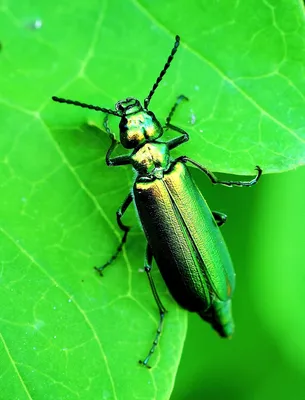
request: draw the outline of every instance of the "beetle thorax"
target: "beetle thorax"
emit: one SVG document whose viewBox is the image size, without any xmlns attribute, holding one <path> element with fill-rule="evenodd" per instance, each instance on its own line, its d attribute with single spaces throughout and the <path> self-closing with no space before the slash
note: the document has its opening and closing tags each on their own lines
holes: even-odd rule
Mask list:
<svg viewBox="0 0 305 400">
<path fill-rule="evenodd" d="M 152 112 L 146 111 L 142 109 L 142 110 L 122 116 L 119 127 L 120 127 L 120 140 L 122 145 L 126 148 L 135 148 L 140 144 L 144 143 L 148 140 L 155 140 L 160 137 L 163 133 L 162 127 Z"/>
<path fill-rule="evenodd" d="M 133 153 L 131 157 L 133 166 L 136 170 L 140 176 L 144 176 L 150 179 L 155 178 L 162 179 L 165 170 L 166 172 L 169 167 L 170 163 L 170 157 L 168 148 L 166 144 L 162 143 L 151 142 L 147 142 Z"/>
</svg>

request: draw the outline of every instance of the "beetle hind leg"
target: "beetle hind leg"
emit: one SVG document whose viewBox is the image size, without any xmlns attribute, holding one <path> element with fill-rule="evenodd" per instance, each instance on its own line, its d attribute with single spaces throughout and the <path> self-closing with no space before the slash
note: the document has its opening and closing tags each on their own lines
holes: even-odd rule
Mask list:
<svg viewBox="0 0 305 400">
<path fill-rule="evenodd" d="M 227 338 L 231 338 L 234 332 L 234 323 L 232 315 L 231 304 L 231 298 L 226 301 L 221 301 L 215 298 L 213 302 L 209 309 L 204 311 L 205 312 L 199 311 L 198 313 L 202 319 L 211 324 L 211 325 L 218 333 L 222 337 Z"/>
<path fill-rule="evenodd" d="M 153 295 L 159 310 L 160 318 L 157 330 L 156 335 L 151 348 L 148 354 L 144 360 L 139 360 L 139 363 L 142 364 L 148 368 L 152 368 L 148 364 L 149 360 L 153 354 L 158 344 L 161 334 L 166 310 L 161 301 L 156 289 L 155 284 L 151 275 L 153 255 L 150 247 L 148 243 L 147 246 L 145 260 L 145 271 L 147 275 Z"/>
</svg>

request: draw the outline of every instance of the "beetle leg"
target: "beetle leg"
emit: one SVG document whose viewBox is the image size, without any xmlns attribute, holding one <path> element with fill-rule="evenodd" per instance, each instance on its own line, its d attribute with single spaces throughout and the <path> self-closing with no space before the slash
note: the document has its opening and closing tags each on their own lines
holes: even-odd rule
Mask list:
<svg viewBox="0 0 305 400">
<path fill-rule="evenodd" d="M 187 132 L 182 129 L 171 124 L 167 124 L 167 128 L 178 132 L 182 135 L 169 141 L 165 143 L 167 144 L 169 150 L 170 150 L 176 147 L 189 140 L 189 136 Z"/>
<path fill-rule="evenodd" d="M 111 132 L 108 123 L 108 116 L 107 113 L 104 119 L 103 125 L 108 135 L 112 142 L 106 154 L 106 162 L 107 166 L 116 166 L 130 164 L 130 156 L 128 155 L 124 155 L 111 158 L 112 153 L 119 143 L 115 138 L 114 134 Z"/>
<path fill-rule="evenodd" d="M 116 251 L 110 259 L 103 265 L 99 267 L 94 267 L 98 272 L 102 277 L 103 275 L 103 270 L 115 260 L 118 256 L 127 240 L 128 232 L 129 234 L 130 227 L 125 225 L 121 220 L 125 212 L 131 203 L 132 201 L 132 196 L 130 192 L 127 197 L 121 206 L 116 213 L 117 221 L 117 223 L 119 227 L 124 233 L 123 237 Z"/>
<path fill-rule="evenodd" d="M 218 226 L 219 227 L 223 225 L 226 221 L 227 219 L 227 215 L 223 213 L 215 211 L 212 212 L 212 213 L 216 222 Z"/>
<path fill-rule="evenodd" d="M 162 303 L 158 294 L 151 274 L 153 255 L 149 244 L 147 244 L 145 259 L 144 264 L 145 262 L 145 271 L 147 275 L 153 295 L 159 310 L 160 318 L 159 323 L 154 341 L 152 346 L 149 352 L 144 361 L 140 361 L 138 362 L 149 368 L 148 362 L 150 358 L 154 352 L 159 340 L 162 330 L 164 318 L 166 310 Z"/>
<path fill-rule="evenodd" d="M 191 159 L 186 156 L 181 156 L 174 161 L 179 162 L 185 162 L 183 163 L 189 162 L 196 166 L 199 169 L 207 175 L 213 184 L 220 184 L 231 187 L 234 186 L 252 186 L 257 183 L 262 174 L 262 169 L 258 166 L 256 166 L 257 174 L 255 178 L 249 181 L 222 181 L 218 179 L 215 175 L 203 166 L 195 161 Z"/>
<path fill-rule="evenodd" d="M 165 128 L 169 125 L 172 118 L 179 104 L 183 101 L 187 101 L 189 100 L 186 96 L 182 95 L 179 95 L 175 103 L 171 109 L 169 114 L 167 118 L 166 119 L 166 123 Z"/>
</svg>

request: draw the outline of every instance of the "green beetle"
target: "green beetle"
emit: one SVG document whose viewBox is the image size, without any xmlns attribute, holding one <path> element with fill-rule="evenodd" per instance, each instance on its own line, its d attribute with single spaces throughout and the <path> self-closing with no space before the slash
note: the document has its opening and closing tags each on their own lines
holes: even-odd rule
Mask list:
<svg viewBox="0 0 305 400">
<path fill-rule="evenodd" d="M 172 108 L 163 128 L 152 111 L 148 110 L 149 102 L 167 70 L 179 46 L 180 38 L 176 36 L 175 44 L 164 67 L 144 102 L 144 106 L 135 98 L 131 97 L 116 103 L 115 111 L 53 96 L 54 101 L 70 104 L 106 113 L 104 127 L 112 142 L 106 156 L 106 162 L 108 166 L 132 165 L 137 174 L 133 188 L 117 212 L 117 224 L 124 233 L 122 240 L 116 252 L 106 264 L 97 269 L 101 275 L 103 270 L 116 259 L 126 241 L 130 228 L 122 223 L 122 217 L 133 200 L 147 240 L 147 247 L 145 259 L 145 268 L 160 315 L 160 320 L 155 339 L 147 357 L 141 362 L 146 366 L 158 343 L 166 311 L 160 299 L 151 275 L 153 257 L 169 290 L 173 297 L 181 307 L 198 314 L 206 321 L 223 337 L 231 337 L 234 331 L 234 324 L 231 311 L 231 299 L 235 284 L 235 274 L 230 255 L 219 228 L 226 220 L 226 216 L 218 212 L 211 212 L 204 198 L 194 182 L 186 165 L 189 161 L 209 177 L 213 184 L 220 184 L 228 186 L 253 186 L 259 179 L 263 171 L 257 166 L 257 176 L 250 181 L 220 181 L 203 166 L 185 156 L 173 160 L 170 155 L 171 150 L 189 140 L 189 136 L 184 130 L 171 124 L 171 120 L 176 109 L 180 102 L 188 99 L 184 96 L 180 96 Z M 118 144 L 108 125 L 108 113 L 120 117 L 120 143 L 127 149 L 133 149 L 131 154 L 111 158 L 111 154 Z M 160 140 L 165 128 L 179 132 L 179 136 L 168 141 Z"/>
</svg>

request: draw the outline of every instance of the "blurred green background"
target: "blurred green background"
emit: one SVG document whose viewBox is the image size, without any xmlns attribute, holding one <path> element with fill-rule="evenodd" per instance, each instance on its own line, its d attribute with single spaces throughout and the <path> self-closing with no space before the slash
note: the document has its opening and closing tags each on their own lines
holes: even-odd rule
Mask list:
<svg viewBox="0 0 305 400">
<path fill-rule="evenodd" d="M 304 265 L 305 145 L 305 70 L 305 32 L 303 3 L 297 0 L 241 1 L 147 1 L 59 1 L 44 3 L 35 0 L 19 2 L 0 0 L 0 256 L 0 393 L 3 399 L 218 399 L 305 398 L 305 325 L 303 299 L 305 279 Z M 189 132 L 191 141 L 175 151 L 174 156 L 185 154 L 216 172 L 253 176 L 255 164 L 262 166 L 264 174 L 259 184 L 252 188 L 213 187 L 200 172 L 192 169 L 192 173 L 212 209 L 227 213 L 228 221 L 222 229 L 236 267 L 237 285 L 233 303 L 236 332 L 232 340 L 223 340 L 195 315 L 189 315 L 173 302 L 155 267 L 154 273 L 158 289 L 168 311 L 164 331 L 150 370 L 139 367 L 136 361 L 146 355 L 158 323 L 158 314 L 142 269 L 145 243 L 134 212 L 130 210 L 125 221 L 134 227 L 123 254 L 101 280 L 92 269 L 111 257 L 122 236 L 115 224 L 115 212 L 132 186 L 134 176 L 129 168 L 106 168 L 104 158 L 110 142 L 101 128 L 102 115 L 50 101 L 52 94 L 111 108 L 120 99 L 130 96 L 145 98 L 168 56 L 176 34 L 181 36 L 182 42 L 174 62 L 151 102 L 151 108 L 163 122 L 177 95 L 183 93 L 191 99 L 175 114 L 175 124 Z M 111 127 L 118 135 L 117 120 L 111 118 Z"/>
<path fill-rule="evenodd" d="M 303 255 L 305 233 L 304 220 L 305 171 L 303 167 L 287 173 L 264 176 L 259 185 L 252 189 L 229 189 L 221 187 L 204 188 L 212 207 L 228 213 L 228 222 L 222 229 L 235 264 L 237 276 L 237 286 L 233 304 L 236 327 L 236 333 L 231 341 L 220 340 L 196 315 L 190 315 L 187 336 L 173 394 L 171 399 L 255 399 L 286 398 L 303 399 L 305 395 L 305 351 L 304 334 L 305 330 L 303 298 L 305 277 Z M 201 177 L 194 171 L 195 177 Z"/>
</svg>

